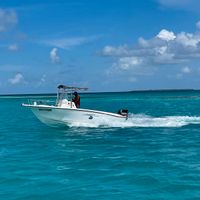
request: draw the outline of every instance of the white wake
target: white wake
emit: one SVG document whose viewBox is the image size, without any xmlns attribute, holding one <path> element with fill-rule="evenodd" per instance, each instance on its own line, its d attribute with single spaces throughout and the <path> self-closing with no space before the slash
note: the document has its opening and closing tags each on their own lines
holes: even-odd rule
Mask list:
<svg viewBox="0 0 200 200">
<path fill-rule="evenodd" d="M 128 119 L 123 121 L 124 122 L 114 121 L 109 121 L 105 119 L 100 119 L 92 123 L 79 122 L 73 123 L 70 124 L 70 127 L 119 127 L 123 128 L 130 127 L 180 127 L 185 126 L 191 124 L 200 124 L 200 117 L 198 116 L 172 116 L 154 117 L 150 116 L 141 114 L 130 114 Z"/>
</svg>

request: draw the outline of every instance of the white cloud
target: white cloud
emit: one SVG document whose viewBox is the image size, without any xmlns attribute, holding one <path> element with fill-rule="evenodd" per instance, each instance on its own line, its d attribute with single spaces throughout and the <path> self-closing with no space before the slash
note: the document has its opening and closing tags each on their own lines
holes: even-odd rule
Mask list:
<svg viewBox="0 0 200 200">
<path fill-rule="evenodd" d="M 166 30 L 167 29 L 162 29 L 158 34 L 151 38 L 147 40 L 142 37 L 139 38 L 137 44 L 129 47 L 127 44 L 121 45 L 117 47 L 113 46 L 105 46 L 102 51 L 102 56 L 109 56 L 114 58 L 114 66 L 118 66 L 118 70 L 135 70 L 137 65 L 137 72 L 139 72 L 138 69 L 143 70 L 142 68 L 146 67 L 150 68 L 157 67 L 161 65 L 172 64 L 176 65 L 190 62 L 195 59 L 200 59 L 200 30 L 193 33 L 182 32 L 175 34 L 174 32 Z"/>
<path fill-rule="evenodd" d="M 167 46 L 162 46 L 157 48 L 156 49 L 157 53 L 161 55 L 165 54 L 167 50 Z"/>
<path fill-rule="evenodd" d="M 191 69 L 187 66 L 186 66 L 182 68 L 181 72 L 185 74 L 187 74 L 191 73 Z"/>
<path fill-rule="evenodd" d="M 167 29 L 163 29 L 157 34 L 159 35 L 155 36 L 162 40 L 166 41 L 170 41 L 175 39 L 176 38 L 175 34 L 171 31 L 165 30 Z"/>
<path fill-rule="evenodd" d="M 45 84 L 46 82 L 46 74 L 43 74 L 39 81 L 37 82 L 36 86 L 39 87 Z"/>
<path fill-rule="evenodd" d="M 0 32 L 2 32 L 6 31 L 10 28 L 17 24 L 18 20 L 16 12 L 14 10 L 4 9 L 0 8 Z"/>
<path fill-rule="evenodd" d="M 60 61 L 60 59 L 58 55 L 57 54 L 57 48 L 53 48 L 50 52 L 50 58 L 53 63 L 59 63 Z"/>
<path fill-rule="evenodd" d="M 191 68 L 190 68 L 187 66 L 184 67 L 183 66 L 178 74 L 177 73 L 175 77 L 177 78 L 175 79 L 183 79 L 185 76 L 186 75 L 191 73 Z"/>
<path fill-rule="evenodd" d="M 43 83 L 47 82 L 46 81 L 46 75 L 44 74 L 41 78 L 40 82 L 41 81 Z"/>
<path fill-rule="evenodd" d="M 146 48 L 144 47 L 149 47 L 149 45 L 148 40 L 147 42 L 144 38 L 140 37 L 138 40 L 138 42 L 139 46 L 143 47 Z"/>
<path fill-rule="evenodd" d="M 127 55 L 128 54 L 128 50 L 126 45 L 117 47 L 118 48 L 116 48 L 108 45 L 104 47 L 103 52 L 102 50 L 103 55 L 108 56 L 113 56 L 111 55 L 119 56 L 117 55 L 121 56 L 123 53 L 123 55 Z"/>
<path fill-rule="evenodd" d="M 14 74 L 16 75 L 12 78 L 8 79 L 8 82 L 14 85 L 17 84 L 18 84 L 24 81 L 24 78 L 22 74 L 20 73 L 16 73 L 18 74 Z"/>
<path fill-rule="evenodd" d="M 66 38 L 52 39 L 44 40 L 40 41 L 40 43 L 50 46 L 52 46 L 63 49 L 67 49 L 71 48 L 75 46 L 79 46 L 93 41 L 97 39 L 99 37 L 95 36 L 92 36 L 88 37 L 76 37 Z"/>
<path fill-rule="evenodd" d="M 196 26 L 199 30 L 200 28 L 200 21 L 199 21 L 196 23 Z"/>
<path fill-rule="evenodd" d="M 200 62 L 200 30 L 197 30 L 191 33 L 187 32 L 181 32 L 175 33 L 166 29 L 162 29 L 160 32 L 153 37 L 149 39 L 145 39 L 141 36 L 135 44 L 127 45 L 129 44 L 123 44 L 116 46 L 106 45 L 102 50 L 102 55 L 113 58 L 113 62 L 110 67 L 106 71 L 106 75 L 112 76 L 115 74 L 125 75 L 127 78 L 131 75 L 134 77 L 146 75 L 152 75 L 156 73 L 162 67 L 176 67 L 180 68 L 180 72 L 176 75 L 176 78 L 181 79 L 193 72 L 192 71 L 191 68 L 186 65 L 194 65 L 199 59 Z"/>
<path fill-rule="evenodd" d="M 118 63 L 118 67 L 123 70 L 127 70 L 142 63 L 142 60 L 136 57 L 123 57 L 121 58 L 120 58 Z"/>
<path fill-rule="evenodd" d="M 186 46 L 197 47 L 198 43 L 199 45 L 200 39 L 200 34 L 198 33 L 194 33 L 196 34 L 182 32 L 178 34 L 177 37 L 176 42 L 181 44 L 182 45 L 188 47 Z"/>
<path fill-rule="evenodd" d="M 8 50 L 13 51 L 17 51 L 19 48 L 17 44 L 12 44 L 8 46 Z"/>
</svg>

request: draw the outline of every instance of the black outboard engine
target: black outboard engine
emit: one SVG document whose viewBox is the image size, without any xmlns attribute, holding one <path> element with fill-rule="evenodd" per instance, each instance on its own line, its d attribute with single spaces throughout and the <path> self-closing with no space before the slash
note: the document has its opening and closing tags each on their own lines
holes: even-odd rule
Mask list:
<svg viewBox="0 0 200 200">
<path fill-rule="evenodd" d="M 128 110 L 126 109 L 120 109 L 120 111 L 119 109 L 117 113 L 123 116 L 129 117 L 128 116 Z"/>
</svg>

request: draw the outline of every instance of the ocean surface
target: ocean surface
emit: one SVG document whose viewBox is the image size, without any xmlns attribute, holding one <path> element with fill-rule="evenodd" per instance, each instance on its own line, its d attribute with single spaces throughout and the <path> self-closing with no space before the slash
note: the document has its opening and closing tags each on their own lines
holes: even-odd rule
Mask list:
<svg viewBox="0 0 200 200">
<path fill-rule="evenodd" d="M 99 200 L 131 200 L 135 199 L 148 200 L 186 200 L 200 200 L 200 91 L 154 91 L 145 92 L 109 93 L 81 94 L 81 107 L 114 112 L 121 108 L 129 109 L 129 118 L 127 122 L 120 125 L 112 121 L 108 126 L 104 127 L 95 124 L 91 127 L 78 127 L 74 126 L 63 128 L 51 128 L 41 123 L 28 108 L 20 107 L 22 103 L 34 98 L 54 100 L 55 96 L 0 96 L 0 199 L 5 200 L 88 200 L 92 199 Z"/>
</svg>

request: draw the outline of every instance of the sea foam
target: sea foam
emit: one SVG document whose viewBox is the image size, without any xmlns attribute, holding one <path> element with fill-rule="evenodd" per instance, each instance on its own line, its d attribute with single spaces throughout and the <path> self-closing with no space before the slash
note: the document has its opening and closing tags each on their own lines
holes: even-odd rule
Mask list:
<svg viewBox="0 0 200 200">
<path fill-rule="evenodd" d="M 72 127 L 114 127 L 118 128 L 138 127 L 180 127 L 185 126 L 191 124 L 200 124 L 200 117 L 198 116 L 169 116 L 155 117 L 142 114 L 129 114 L 129 118 L 126 120 L 122 122 L 116 121 L 115 120 L 109 121 L 105 119 L 101 119 L 93 123 L 80 122 L 72 123 L 68 126 Z"/>
</svg>

